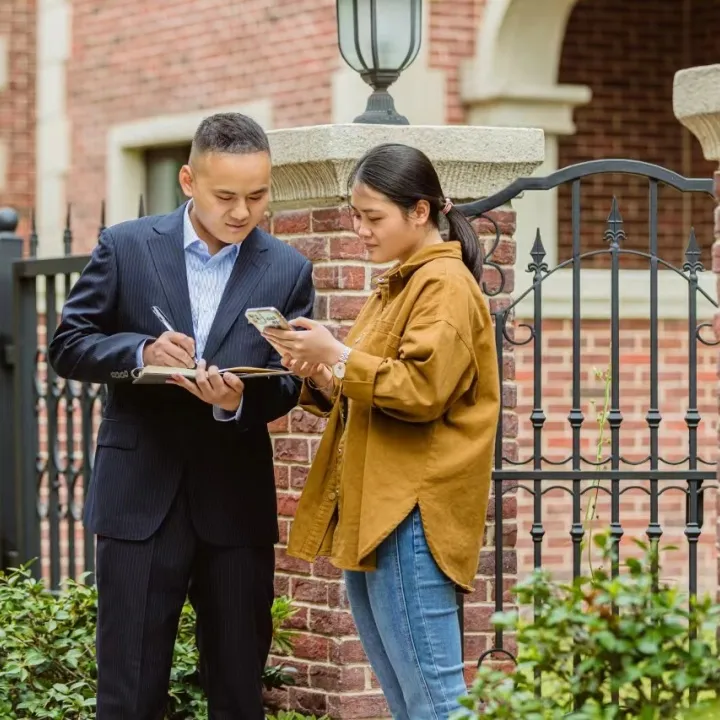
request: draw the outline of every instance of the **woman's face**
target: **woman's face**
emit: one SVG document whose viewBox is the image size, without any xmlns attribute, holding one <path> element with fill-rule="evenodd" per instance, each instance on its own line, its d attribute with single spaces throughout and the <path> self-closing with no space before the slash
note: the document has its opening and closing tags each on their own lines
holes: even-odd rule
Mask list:
<svg viewBox="0 0 720 720">
<path fill-rule="evenodd" d="M 421 200 L 413 211 L 408 214 L 382 194 L 361 183 L 356 183 L 352 189 L 351 204 L 354 230 L 365 245 L 370 261 L 377 263 L 385 263 L 397 260 L 404 262 L 425 243 L 428 233 L 429 204 L 425 201 Z"/>
</svg>

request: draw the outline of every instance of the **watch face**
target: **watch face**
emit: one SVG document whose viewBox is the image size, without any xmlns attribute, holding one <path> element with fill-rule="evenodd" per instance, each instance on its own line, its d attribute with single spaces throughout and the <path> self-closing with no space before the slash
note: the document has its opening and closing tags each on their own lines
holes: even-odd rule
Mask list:
<svg viewBox="0 0 720 720">
<path fill-rule="evenodd" d="M 333 365 L 333 373 L 336 378 L 340 379 L 344 378 L 345 374 L 345 363 L 340 362 Z"/>
</svg>

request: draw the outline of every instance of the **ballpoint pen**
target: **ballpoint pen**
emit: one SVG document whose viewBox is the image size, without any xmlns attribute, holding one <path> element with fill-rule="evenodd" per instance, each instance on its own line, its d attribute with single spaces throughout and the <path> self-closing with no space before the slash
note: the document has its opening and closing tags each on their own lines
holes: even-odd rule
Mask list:
<svg viewBox="0 0 720 720">
<path fill-rule="evenodd" d="M 167 318 L 160 308 L 157 306 L 152 306 L 152 311 L 155 315 L 160 321 L 168 332 L 176 332 Z"/>
<path fill-rule="evenodd" d="M 152 306 L 152 311 L 154 315 L 158 318 L 167 331 L 172 332 L 177 332 L 172 326 L 169 320 L 158 306 Z M 198 359 L 197 357 L 194 358 L 196 364 L 197 366 Z"/>
</svg>

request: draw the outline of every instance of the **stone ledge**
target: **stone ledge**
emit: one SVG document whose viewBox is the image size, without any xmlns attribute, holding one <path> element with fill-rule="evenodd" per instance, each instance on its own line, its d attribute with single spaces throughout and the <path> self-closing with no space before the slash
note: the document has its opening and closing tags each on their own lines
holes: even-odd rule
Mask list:
<svg viewBox="0 0 720 720">
<path fill-rule="evenodd" d="M 675 74 L 673 90 L 673 108 L 677 119 L 694 134 L 701 144 L 706 159 L 720 161 L 720 64 L 689 68 L 679 71 Z"/>
<path fill-rule="evenodd" d="M 463 126 L 385 126 L 350 124 L 337 124 L 275 130 L 269 133 L 273 160 L 273 209 L 329 205 L 343 201 L 347 194 L 347 179 L 357 160 L 370 148 L 384 142 L 401 142 L 418 148 L 429 156 L 438 170 L 445 194 L 459 202 L 487 196 L 502 189 L 519 177 L 530 175 L 544 160 L 544 132 L 539 129 Z"/>
</svg>

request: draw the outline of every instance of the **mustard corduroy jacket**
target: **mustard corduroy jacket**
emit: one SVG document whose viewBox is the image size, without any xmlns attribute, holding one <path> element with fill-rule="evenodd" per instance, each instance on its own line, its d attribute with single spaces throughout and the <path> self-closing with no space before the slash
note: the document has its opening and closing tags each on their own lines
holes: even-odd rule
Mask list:
<svg viewBox="0 0 720 720">
<path fill-rule="evenodd" d="M 437 565 L 454 583 L 471 592 L 478 564 L 489 497 L 500 393 L 494 330 L 485 297 L 476 281 L 462 262 L 459 242 L 447 242 L 426 247 L 384 276 L 362 310 L 346 341 L 352 349 L 342 383 L 337 381 L 331 398 L 326 404 L 305 383 L 300 401 L 304 408 L 329 419 L 302 494 L 290 534 L 288 554 L 310 561 L 323 554 L 344 570 L 373 570 L 377 546 L 419 505 L 427 541 Z"/>
</svg>

